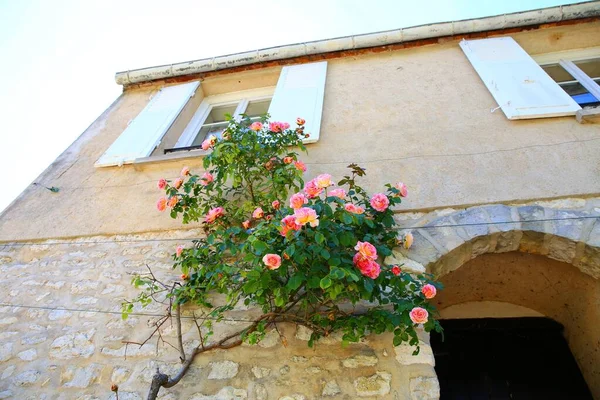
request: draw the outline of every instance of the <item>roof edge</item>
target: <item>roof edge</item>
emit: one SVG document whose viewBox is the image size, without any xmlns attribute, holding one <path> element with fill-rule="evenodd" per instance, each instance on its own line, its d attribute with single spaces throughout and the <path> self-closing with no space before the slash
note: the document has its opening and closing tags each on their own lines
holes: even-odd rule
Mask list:
<svg viewBox="0 0 600 400">
<path fill-rule="evenodd" d="M 600 0 L 572 4 L 480 18 L 422 25 L 399 29 L 286 45 L 215 57 L 119 72 L 115 76 L 116 83 L 123 86 L 162 79 L 220 70 L 265 62 L 339 51 L 352 50 L 403 43 L 417 40 L 519 27 L 600 16 Z"/>
</svg>

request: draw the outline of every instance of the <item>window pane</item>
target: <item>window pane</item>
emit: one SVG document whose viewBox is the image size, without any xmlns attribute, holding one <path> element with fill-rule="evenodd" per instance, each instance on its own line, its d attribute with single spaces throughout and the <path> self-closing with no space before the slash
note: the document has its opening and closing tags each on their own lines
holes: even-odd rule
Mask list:
<svg viewBox="0 0 600 400">
<path fill-rule="evenodd" d="M 555 81 L 559 83 L 562 82 L 571 81 L 575 79 L 565 70 L 558 64 L 552 64 L 550 65 L 542 66 L 545 72 Z"/>
<path fill-rule="evenodd" d="M 255 117 L 259 117 L 267 113 L 272 99 L 266 99 L 264 100 L 250 101 L 246 109 L 245 113 L 249 118 Z"/>
<path fill-rule="evenodd" d="M 202 126 L 198 134 L 191 145 L 192 146 L 196 146 L 201 145 L 206 138 L 211 135 L 215 135 L 219 139 L 221 139 L 222 131 L 228 126 L 228 122 L 223 122 L 225 123 L 221 123 L 206 125 Z"/>
<path fill-rule="evenodd" d="M 596 59 L 581 61 L 574 62 L 583 72 L 593 79 L 600 78 L 600 58 Z"/>
<path fill-rule="evenodd" d="M 217 106 L 213 107 L 209 115 L 204 123 L 205 124 L 220 122 L 226 122 L 225 114 L 229 114 L 233 116 L 237 107 L 237 103 L 234 104 Z"/>
</svg>

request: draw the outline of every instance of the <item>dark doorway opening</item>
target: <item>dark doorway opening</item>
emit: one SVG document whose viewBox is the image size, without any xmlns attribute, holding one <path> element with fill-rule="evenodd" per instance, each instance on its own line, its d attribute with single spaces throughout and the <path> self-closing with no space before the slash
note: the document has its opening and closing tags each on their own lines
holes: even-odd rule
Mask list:
<svg viewBox="0 0 600 400">
<path fill-rule="evenodd" d="M 544 318 L 521 318 L 487 319 L 442 320 L 444 331 L 444 342 L 440 334 L 432 333 L 431 342 L 436 362 L 435 368 L 440 382 L 441 400 L 505 400 L 541 399 L 546 400 L 593 400 L 585 382 L 562 334 L 563 326 L 554 321 Z"/>
</svg>

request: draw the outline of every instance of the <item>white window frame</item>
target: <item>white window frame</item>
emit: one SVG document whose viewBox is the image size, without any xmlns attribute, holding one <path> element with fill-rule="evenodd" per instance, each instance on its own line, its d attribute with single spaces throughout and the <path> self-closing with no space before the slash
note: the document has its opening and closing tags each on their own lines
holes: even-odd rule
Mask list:
<svg viewBox="0 0 600 400">
<path fill-rule="evenodd" d="M 250 102 L 263 100 L 272 99 L 275 92 L 274 86 L 220 94 L 205 97 L 181 135 L 174 148 L 182 148 L 191 146 L 201 129 L 213 108 L 225 105 L 238 104 L 234 114 L 232 117 L 239 120 L 241 114 L 245 112 L 247 107 Z"/>
<path fill-rule="evenodd" d="M 600 100 L 600 89 L 596 83 L 586 74 L 573 63 L 575 62 L 596 59 L 600 58 L 600 46 L 547 53 L 530 56 L 542 67 L 557 64 L 558 64 L 568 73 L 574 78 L 571 82 L 578 82 L 595 97 Z"/>
</svg>

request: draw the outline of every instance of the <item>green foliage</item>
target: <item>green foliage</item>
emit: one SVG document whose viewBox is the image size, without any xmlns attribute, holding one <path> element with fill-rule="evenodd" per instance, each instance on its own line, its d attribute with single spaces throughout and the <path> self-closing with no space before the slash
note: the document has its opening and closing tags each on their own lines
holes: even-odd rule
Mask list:
<svg viewBox="0 0 600 400">
<path fill-rule="evenodd" d="M 384 208 L 372 205 L 372 200 L 356 180 L 366 176 L 366 171 L 355 164 L 349 165 L 350 173 L 337 183 L 347 193 L 332 192 L 329 175 L 324 174 L 305 184 L 297 150 L 305 151 L 303 124 L 294 129 L 262 120 L 264 127 L 257 129 L 257 124 L 246 118 L 240 121 L 231 120 L 221 139 L 209 139 L 204 143 L 213 150 L 204 157 L 205 174 L 183 176 L 184 182 L 169 182 L 164 189 L 167 197 L 173 200 L 170 215 L 187 223 L 202 221 L 206 236 L 174 255 L 174 268 L 181 270 L 183 280 L 169 292 L 175 304 L 190 304 L 209 308 L 209 315 L 218 319 L 238 304 L 257 306 L 262 310 L 264 319 L 244 339 L 254 344 L 261 339 L 268 325 L 282 321 L 297 323 L 311 328 L 313 332 L 309 345 L 322 336 L 342 331 L 344 343 L 355 342 L 370 333 L 393 332 L 395 345 L 405 342 L 419 345 L 414 323 L 409 314 L 416 306 L 427 310 L 430 316 L 424 325 L 425 331 L 442 330 L 434 317 L 435 309 L 428 302 L 422 290 L 425 285 L 442 286 L 427 275 L 413 275 L 380 263 L 399 243 L 392 208 L 401 202 L 400 190 L 389 184 L 381 195 L 390 203 Z M 135 300 L 146 306 L 152 297 L 147 294 L 157 289 L 153 282 L 136 277 L 133 284 L 146 290 Z M 300 210 L 291 208 L 288 195 L 304 191 L 312 195 Z M 355 246 L 365 242 L 375 247 L 376 255 L 358 256 Z M 225 305 L 214 306 L 211 300 L 216 292 L 226 297 Z M 133 310 L 132 302 L 123 306 L 124 315 Z M 281 222 L 286 216 L 290 225 Z"/>
</svg>

